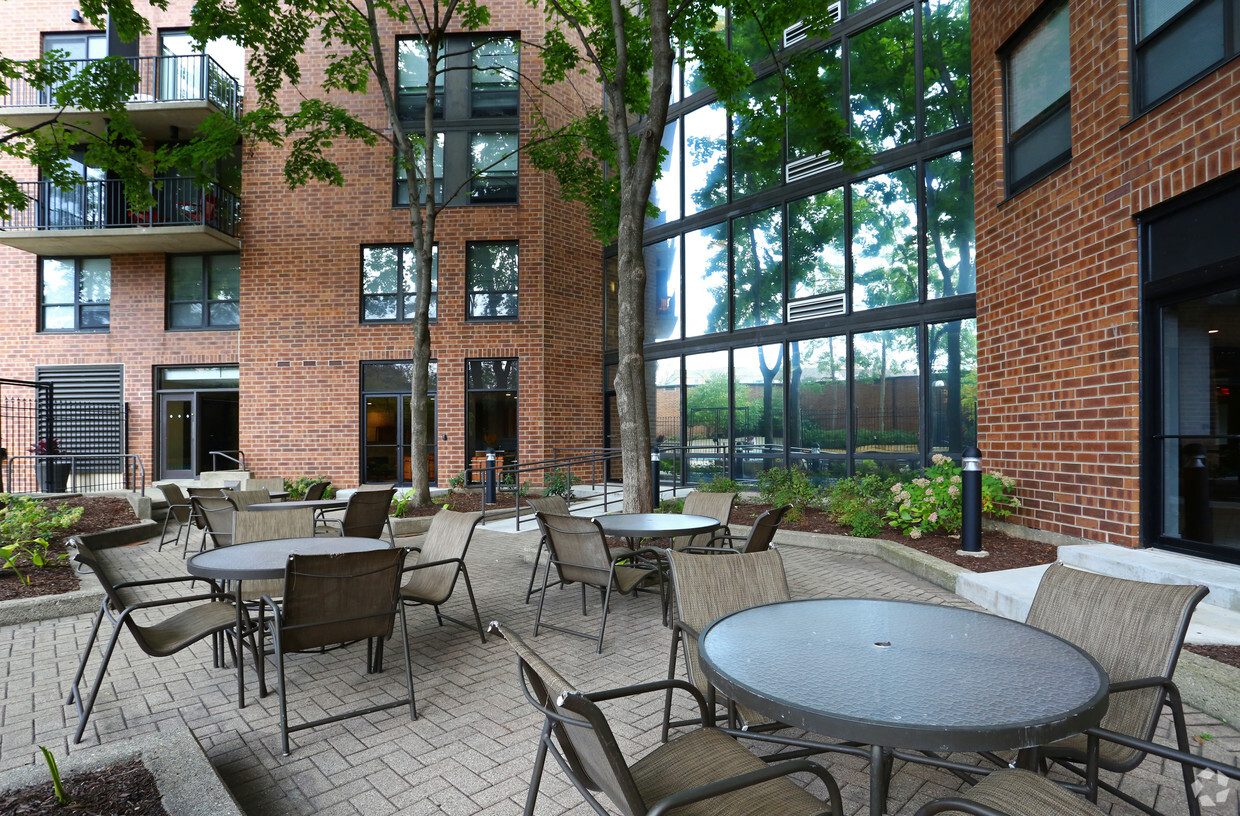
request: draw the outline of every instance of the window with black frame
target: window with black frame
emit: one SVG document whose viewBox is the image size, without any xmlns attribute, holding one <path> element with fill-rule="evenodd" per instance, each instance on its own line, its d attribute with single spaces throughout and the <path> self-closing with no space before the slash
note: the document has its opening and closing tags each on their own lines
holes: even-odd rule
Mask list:
<svg viewBox="0 0 1240 816">
<path fill-rule="evenodd" d="M 168 257 L 167 299 L 167 325 L 170 330 L 207 330 L 234 329 L 239 326 L 239 307 L 240 277 L 238 252 L 215 255 L 180 255 Z"/>
<path fill-rule="evenodd" d="M 416 279 L 416 257 L 413 245 L 364 245 L 361 260 L 362 321 L 368 323 L 385 323 L 412 320 L 415 313 Z M 432 254 L 429 309 L 429 316 L 432 320 L 437 318 L 437 247 L 432 247 Z"/>
<path fill-rule="evenodd" d="M 1008 195 L 1013 195 L 1030 186 L 1069 161 L 1071 157 L 1069 13 L 1068 3 L 1060 2 L 1043 7 L 1001 50 L 1004 72 L 1005 109 L 1005 164 Z"/>
<path fill-rule="evenodd" d="M 432 158 L 433 165 L 435 200 L 442 203 L 444 192 L 444 133 L 437 133 Z M 396 171 L 396 181 L 394 195 L 394 206 L 405 207 L 410 205 L 409 178 L 409 170 L 398 160 Z M 414 171 L 415 178 L 424 177 L 424 169 L 425 154 L 419 151 L 415 158 L 417 165 Z M 426 201 L 426 190 L 419 182 L 419 200 L 423 205 Z"/>
<path fill-rule="evenodd" d="M 1133 106 L 1137 114 L 1146 111 L 1211 70 L 1240 53 L 1240 0 L 1132 0 L 1134 65 Z"/>
<path fill-rule="evenodd" d="M 111 290 L 109 257 L 46 257 L 40 259 L 40 330 L 46 332 L 77 332 L 108 331 L 110 323 L 110 298 Z"/>
<path fill-rule="evenodd" d="M 467 320 L 515 320 L 518 316 L 518 243 L 514 241 L 502 242 L 472 242 L 467 244 Z"/>
<path fill-rule="evenodd" d="M 411 478 L 412 429 L 411 390 L 412 365 L 409 361 L 368 361 L 362 363 L 362 400 L 363 422 L 362 461 L 364 482 L 394 482 L 407 485 Z M 430 484 L 435 484 L 437 479 L 436 460 L 437 453 L 436 416 L 437 362 L 432 360 L 429 364 L 425 421 L 428 432 L 425 450 Z"/>
<path fill-rule="evenodd" d="M 453 35 L 444 39 L 437 58 L 436 90 L 432 116 L 436 133 L 435 180 L 436 201 L 451 204 L 515 204 L 518 195 L 517 152 L 519 125 L 519 56 L 516 39 L 498 34 L 486 36 Z M 423 131 L 429 79 L 427 46 L 418 38 L 398 39 L 398 102 L 400 114 L 412 132 Z M 409 177 L 410 170 L 397 161 L 394 182 L 394 206 L 410 205 Z M 411 171 L 416 179 L 422 176 L 420 165 Z"/>
<path fill-rule="evenodd" d="M 487 450 L 495 453 L 498 467 L 516 464 L 518 448 L 518 359 L 481 359 L 466 361 L 466 442 L 470 481 L 477 482 L 484 478 Z"/>
</svg>

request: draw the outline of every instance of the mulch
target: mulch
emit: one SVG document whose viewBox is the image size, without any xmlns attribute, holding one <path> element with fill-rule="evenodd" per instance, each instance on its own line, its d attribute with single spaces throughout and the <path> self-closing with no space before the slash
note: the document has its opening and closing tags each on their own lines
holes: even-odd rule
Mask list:
<svg viewBox="0 0 1240 816">
<path fill-rule="evenodd" d="M 19 569 L 31 579 L 32 586 L 24 586 L 11 571 L 0 570 L 0 601 L 76 591 L 79 587 L 79 582 L 72 569 L 63 542 L 71 536 L 92 533 L 139 523 L 127 499 L 112 497 L 81 497 L 46 502 L 54 506 L 85 507 L 82 518 L 70 528 L 56 531 L 48 547 L 49 566 L 27 570 L 30 565 L 19 561 Z"/>
<path fill-rule="evenodd" d="M 8 795 L 0 804 L 0 816 L 40 816 L 62 812 L 85 816 L 169 816 L 163 807 L 155 778 L 138 758 L 94 772 L 66 777 L 63 781 L 65 792 L 71 801 L 70 805 L 62 806 L 57 803 L 51 780 Z"/>
</svg>

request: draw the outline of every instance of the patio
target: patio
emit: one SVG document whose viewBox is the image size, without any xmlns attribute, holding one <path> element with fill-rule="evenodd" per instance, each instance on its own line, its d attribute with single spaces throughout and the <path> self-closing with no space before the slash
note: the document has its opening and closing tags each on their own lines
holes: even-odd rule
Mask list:
<svg viewBox="0 0 1240 816">
<path fill-rule="evenodd" d="M 396 711 L 352 719 L 297 735 L 291 757 L 280 757 L 277 699 L 247 694 L 247 708 L 236 709 L 235 675 L 228 669 L 212 669 L 206 643 L 161 661 L 145 657 L 126 635 L 108 673 L 101 698 L 77 753 L 122 742 L 128 736 L 189 727 L 248 814 L 515 814 L 522 810 L 541 721 L 520 694 L 511 650 L 494 637 L 484 646 L 466 628 L 436 626 L 430 609 L 410 609 L 409 617 L 419 718 L 414 724 Z M 65 756 L 77 721 L 63 701 L 91 620 L 83 616 L 0 628 L 0 654 L 5 655 L 4 694 L 0 706 L 0 770 L 34 764 L 39 744 Z M 670 633 L 660 627 L 656 597 L 646 595 L 614 601 L 603 655 L 596 655 L 589 641 L 550 631 L 530 643 L 582 689 L 599 689 L 664 677 Z M 971 604 L 876 558 L 799 546 L 781 546 L 794 597 L 831 596 L 894 598 L 962 606 Z M 537 531 L 527 528 L 517 535 L 479 527 L 469 553 L 470 573 L 484 620 L 497 619 L 526 637 L 532 629 L 535 606 L 522 603 Z M 311 697 L 334 697 L 325 707 L 399 695 L 403 684 L 392 669 L 376 677 L 363 676 L 358 650 L 300 657 L 293 665 L 315 664 L 314 677 L 293 668 L 290 713 L 296 719 L 318 715 Z M 892 814 L 912 814 L 924 801 L 947 794 L 959 784 L 943 771 L 897 764 L 889 799 Z M 628 755 L 640 755 L 657 743 L 662 697 L 655 694 L 633 709 L 614 706 L 607 711 Z M 1150 800 L 1156 786 L 1159 807 L 1171 814 L 1186 812 L 1178 771 L 1149 758 L 1123 785 Z M 1240 731 L 1206 715 L 1189 710 L 1189 735 L 1209 734 L 1206 755 L 1234 764 L 1240 748 Z M 842 786 L 848 814 L 866 810 L 868 773 L 862 759 L 831 755 L 825 760 Z M 592 812 L 556 768 L 547 769 L 536 813 L 585 815 Z M 180 554 L 148 542 L 128 550 L 144 574 L 183 574 Z M 560 617 L 580 608 L 578 593 L 552 591 L 549 601 Z M 1101 804 L 1114 814 L 1136 813 L 1102 794 Z M 1215 813 L 1236 808 L 1233 795 Z M 465 601 L 463 595 L 450 602 L 449 614 Z"/>
</svg>

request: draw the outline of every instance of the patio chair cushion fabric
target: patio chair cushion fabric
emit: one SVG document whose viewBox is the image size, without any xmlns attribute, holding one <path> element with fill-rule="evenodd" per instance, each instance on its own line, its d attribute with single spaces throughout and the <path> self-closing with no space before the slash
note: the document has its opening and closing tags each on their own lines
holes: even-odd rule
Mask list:
<svg viewBox="0 0 1240 816">
<path fill-rule="evenodd" d="M 682 513 L 690 515 L 699 515 L 714 518 L 720 523 L 716 530 L 692 535 L 678 536 L 672 539 L 671 550 L 682 550 L 688 547 L 708 546 L 711 537 L 717 532 L 729 532 L 728 527 L 732 510 L 737 493 L 716 493 L 693 491 L 686 496 Z"/>
<path fill-rule="evenodd" d="M 465 557 L 474 531 L 483 516 L 480 512 L 464 513 L 443 509 L 433 517 L 428 531 L 416 547 L 416 563 L 404 569 L 408 579 L 401 589 L 402 600 L 408 604 L 433 605 L 440 626 L 446 620 L 465 626 L 471 625 L 442 613 L 440 606 L 450 599 L 459 579 L 463 578 L 474 617 L 473 625 L 485 644 L 485 636 L 465 561 Z"/>
<path fill-rule="evenodd" d="M 223 489 L 223 493 L 227 498 L 231 499 L 238 510 L 246 510 L 251 504 L 271 502 L 269 491 L 265 488 L 248 488 L 243 490 Z"/>
<path fill-rule="evenodd" d="M 929 803 L 918 811 L 916 816 L 927 816 L 939 813 L 979 813 L 970 805 L 977 805 L 1011 816 L 1099 816 L 1105 812 L 1082 797 L 1071 793 L 1045 777 L 1019 769 L 1006 769 L 991 773 L 971 788 L 959 795 Z"/>
<path fill-rule="evenodd" d="M 233 531 L 232 540 L 234 545 L 255 542 L 291 538 L 313 537 L 314 531 L 314 514 L 311 508 L 298 508 L 294 502 L 289 508 L 269 511 L 248 511 L 238 510 L 233 517 Z M 241 597 L 243 601 L 256 601 L 267 595 L 279 597 L 283 589 L 283 578 L 241 582 Z"/>
<path fill-rule="evenodd" d="M 191 500 L 196 514 L 204 521 L 204 540 L 208 535 L 216 547 L 230 546 L 232 542 L 232 518 L 237 510 L 231 499 L 221 495 L 216 497 L 195 497 Z"/>
</svg>

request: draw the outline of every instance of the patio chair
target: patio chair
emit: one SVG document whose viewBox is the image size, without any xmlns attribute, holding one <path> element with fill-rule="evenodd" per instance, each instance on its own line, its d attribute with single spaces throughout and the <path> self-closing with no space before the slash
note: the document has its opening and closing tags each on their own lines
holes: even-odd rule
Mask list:
<svg viewBox="0 0 1240 816">
<path fill-rule="evenodd" d="M 281 477 L 264 477 L 260 478 L 248 478 L 242 482 L 242 489 L 246 491 L 255 490 L 265 490 L 269 495 L 268 501 L 270 501 L 270 493 L 285 491 L 285 480 Z"/>
<path fill-rule="evenodd" d="M 579 692 L 515 634 L 492 622 L 490 631 L 506 639 L 518 658 L 518 674 L 525 697 L 544 717 L 524 812 L 526 816 L 533 814 L 547 755 L 551 756 L 591 807 L 600 814 L 607 812 L 595 793 L 600 792 L 619 812 L 632 816 L 673 812 L 679 816 L 714 816 L 718 814 L 780 814 L 784 816 L 841 815 L 843 810 L 839 787 L 827 769 L 806 759 L 766 763 L 730 736 L 714 727 L 709 708 L 696 688 L 680 680 L 666 680 L 592 693 Z M 661 745 L 631 764 L 621 751 L 617 739 L 597 702 L 626 700 L 646 693 L 680 690 L 692 696 L 708 725 Z M 799 773 L 811 773 L 826 785 L 830 803 L 823 802 L 787 777 Z"/>
<path fill-rule="evenodd" d="M 389 536 L 389 541 L 395 546 L 394 534 L 391 524 L 389 512 L 396 489 L 393 487 L 380 490 L 358 490 L 350 496 L 342 519 L 320 519 L 329 525 L 334 524 L 338 525 L 339 535 L 381 539 L 385 527 Z"/>
<path fill-rule="evenodd" d="M 399 594 L 400 576 L 406 552 L 402 547 L 331 555 L 290 555 L 283 587 L 283 602 L 278 604 L 270 597 L 264 597 L 265 613 L 270 615 L 276 666 L 283 756 L 290 753 L 289 734 L 348 718 L 407 705 L 411 721 L 417 719 L 405 617 Z M 394 617 L 400 616 L 400 640 L 403 646 L 407 697 L 291 725 L 288 721 L 288 689 L 285 656 L 293 652 L 316 651 L 367 640 L 367 674 L 381 670 L 372 645 L 392 636 Z M 315 707 L 325 701 L 321 695 L 312 702 Z M 308 667 L 313 675 L 318 669 L 317 662 Z"/>
<path fill-rule="evenodd" d="M 679 646 L 683 643 L 687 679 L 704 697 L 713 713 L 717 704 L 716 691 L 705 676 L 699 661 L 698 638 L 704 628 L 718 618 L 735 611 L 762 604 L 789 600 L 791 596 L 781 555 L 777 550 L 739 554 L 735 557 L 721 558 L 701 554 L 670 552 L 668 557 L 676 617 L 674 624 L 668 668 L 668 679 L 676 677 Z M 669 692 L 665 701 L 662 740 L 667 742 L 670 727 L 699 723 L 699 720 L 671 721 L 672 696 Z M 729 722 L 737 718 L 744 724 L 764 722 L 766 718 L 741 706 L 729 707 Z"/>
<path fill-rule="evenodd" d="M 714 535 L 706 547 L 687 547 L 684 551 L 702 554 L 717 553 L 750 553 L 766 551 L 772 547 L 773 538 L 785 514 L 793 507 L 789 504 L 769 509 L 756 518 L 747 536 L 725 535 Z"/>
<path fill-rule="evenodd" d="M 298 508 L 294 502 L 289 508 L 262 512 L 239 510 L 232 517 L 233 525 L 231 539 L 234 545 L 279 539 L 312 537 L 315 529 L 313 511 L 309 508 Z M 258 602 L 265 595 L 279 598 L 284 587 L 282 578 L 241 582 L 241 601 L 246 602 Z"/>
<path fill-rule="evenodd" d="M 224 489 L 220 492 L 234 503 L 237 510 L 242 511 L 246 510 L 251 504 L 272 502 L 269 491 L 264 487 L 258 488 L 247 488 L 242 490 Z"/>
<path fill-rule="evenodd" d="M 304 501 L 316 501 L 322 499 L 331 482 L 329 480 L 313 483 L 308 487 L 303 498 Z"/>
<path fill-rule="evenodd" d="M 536 515 L 540 513 L 565 516 L 571 515 L 567 501 L 562 496 L 547 496 L 545 497 L 526 498 L 527 503 Z M 532 595 L 536 590 L 534 585 L 541 561 L 542 554 L 546 546 L 547 536 L 545 529 L 540 525 L 541 535 L 533 564 L 525 601 L 527 605 Z M 548 586 L 560 585 L 558 580 Z"/>
<path fill-rule="evenodd" d="M 601 653 L 612 590 L 625 593 L 638 589 L 638 585 L 652 577 L 658 579 L 661 608 L 665 611 L 663 574 L 658 562 L 664 552 L 650 547 L 634 550 L 609 548 L 601 527 L 592 519 L 538 513 L 536 517 L 547 536 L 548 557 L 534 628 L 535 638 L 541 626 L 597 641 L 597 653 Z M 561 583 L 579 582 L 582 588 L 582 614 L 587 615 L 586 586 L 598 587 L 602 598 L 602 613 L 597 635 L 541 622 L 550 572 L 554 564 Z M 637 561 L 634 556 L 648 555 L 649 562 Z M 629 559 L 626 564 L 617 563 L 623 559 Z"/>
<path fill-rule="evenodd" d="M 942 813 L 964 813 L 976 816 L 1044 816 L 1049 813 L 1058 816 L 1100 816 L 1106 812 L 1084 798 L 1071 794 L 1061 785 L 1045 777 L 1024 770 L 1004 769 L 992 772 L 972 787 L 958 795 L 933 801 L 921 807 L 914 816 L 931 816 Z M 1203 770 L 1215 778 L 1223 777 L 1218 786 L 1226 792 L 1227 779 L 1240 780 L 1240 767 L 1227 764 L 1153 743 L 1098 729 L 1088 729 L 1087 739 L 1117 742 L 1141 753 L 1147 753 L 1178 763 L 1182 766 Z"/>
<path fill-rule="evenodd" d="M 237 510 L 231 499 L 221 496 L 215 497 L 193 497 L 191 501 L 196 515 L 204 522 L 204 545 L 208 537 L 212 540 L 214 548 L 232 545 L 232 536 L 233 516 Z"/>
<path fill-rule="evenodd" d="M 207 498 L 216 499 L 222 496 L 222 487 L 198 487 L 185 487 L 184 492 L 191 504 L 191 521 L 194 527 L 200 531 L 201 535 L 199 550 L 204 549 L 206 541 L 206 525 L 204 520 L 193 506 L 193 498 Z M 183 557 L 187 554 L 188 546 L 188 533 L 183 552 Z"/>
<path fill-rule="evenodd" d="M 683 514 L 706 516 L 714 518 L 719 521 L 719 528 L 712 532 L 673 537 L 670 549 L 679 551 L 691 546 L 697 547 L 708 546 L 712 536 L 718 533 L 730 534 L 729 521 L 737 493 L 715 493 L 694 491 L 686 495 L 683 510 Z"/>
<path fill-rule="evenodd" d="M 215 589 L 174 597 L 140 601 L 138 592 L 147 587 L 190 584 L 199 579 L 187 575 L 145 580 L 127 581 L 79 537 L 72 537 L 67 542 L 68 548 L 76 550 L 74 558 L 80 566 L 93 572 L 103 587 L 105 596 L 96 614 L 66 702 L 76 707 L 79 722 L 73 743 L 80 743 L 110 661 L 123 631 L 127 629 L 143 652 L 152 657 L 170 656 L 205 638 L 234 628 L 237 612 L 230 595 Z M 80 685 L 105 614 L 114 626 L 88 695 L 84 699 Z M 164 611 L 177 606 L 185 606 L 170 616 L 156 617 L 147 623 L 146 610 Z"/>
<path fill-rule="evenodd" d="M 405 568 L 408 579 L 401 589 L 401 598 L 405 605 L 432 605 L 440 626 L 447 620 L 469 628 L 469 623 L 442 614 L 440 607 L 450 599 L 458 579 L 463 577 L 475 620 L 474 625 L 484 645 L 486 640 L 464 559 L 475 528 L 482 518 L 481 512 L 465 513 L 444 509 L 439 511 L 432 519 L 429 529 L 418 545 L 409 549 L 419 554 L 416 563 Z"/>
<path fill-rule="evenodd" d="M 1025 622 L 1074 643 L 1092 655 L 1107 672 L 1110 681 L 1108 710 L 1099 727 L 1147 742 L 1153 738 L 1163 706 L 1170 708 L 1178 751 L 1190 753 L 1181 698 L 1172 678 L 1192 613 L 1209 591 L 1205 586 L 1153 584 L 1094 574 L 1055 564 L 1046 569 Z M 1123 774 L 1140 764 L 1147 753 L 1109 740 L 1089 742 L 1083 734 L 1042 747 L 1041 755 L 1082 776 L 1087 797 L 1095 802 L 1099 787 L 1147 813 L 1158 814 L 1152 807 L 1098 779 L 1097 768 Z M 1193 774 L 1186 764 L 1182 768 L 1190 815 L 1199 816 L 1199 806 L 1192 790 Z"/>
<path fill-rule="evenodd" d="M 192 528 L 192 506 L 190 500 L 176 483 L 155 485 L 163 493 L 168 505 L 157 550 L 161 551 L 164 544 L 169 542 L 167 535 L 170 522 L 176 521 L 175 534 L 171 540 L 174 546 L 184 532 L 187 539 L 186 550 L 188 545 L 188 537 Z"/>
</svg>

